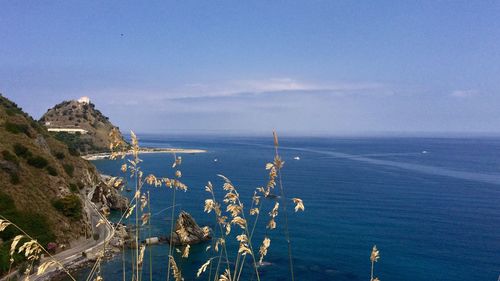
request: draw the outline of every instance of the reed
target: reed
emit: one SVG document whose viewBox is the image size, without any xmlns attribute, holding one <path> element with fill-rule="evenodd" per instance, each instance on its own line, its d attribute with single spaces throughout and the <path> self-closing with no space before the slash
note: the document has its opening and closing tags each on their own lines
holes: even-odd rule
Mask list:
<svg viewBox="0 0 500 281">
<path fill-rule="evenodd" d="M 376 277 L 374 277 L 374 265 L 378 260 L 380 257 L 379 251 L 376 246 L 377 245 L 374 245 L 370 256 L 371 266 L 371 270 L 370 281 L 381 281 Z"/>
<path fill-rule="evenodd" d="M 268 173 L 265 184 L 256 188 L 253 194 L 249 208 L 244 205 L 236 184 L 225 175 L 217 175 L 223 181 L 220 191 L 210 181 L 203 188 L 208 194 L 203 207 L 206 214 L 212 214 L 216 226 L 214 230 L 204 229 L 207 235 L 213 234 L 211 244 L 205 248 L 210 257 L 197 269 L 196 276 L 200 277 L 205 274 L 208 281 L 237 281 L 245 279 L 250 274 L 256 280 L 261 280 L 260 267 L 271 248 L 270 232 L 278 228 L 277 218 L 281 215 L 285 218 L 281 226 L 287 246 L 290 276 L 289 280 L 295 281 L 291 234 L 289 230 L 287 205 L 292 204 L 295 212 L 305 211 L 305 207 L 301 198 L 288 198 L 282 178 L 285 163 L 279 153 L 278 135 L 273 131 L 274 147 L 273 160 L 263 166 Z M 126 266 L 124 256 L 122 261 L 123 280 L 141 281 L 144 261 L 147 250 L 149 255 L 149 280 L 152 281 L 153 263 L 150 245 L 140 245 L 141 227 L 145 226 L 151 235 L 151 194 L 143 189 L 145 185 L 155 188 L 171 189 L 172 200 L 170 216 L 170 237 L 173 237 L 176 211 L 176 191 L 188 191 L 188 186 L 181 182 L 182 174 L 180 167 L 183 159 L 175 155 L 171 167 L 173 176 L 169 177 L 159 177 L 152 174 L 144 176 L 141 167 L 139 140 L 135 134 L 131 132 L 132 146 L 132 156 L 127 160 L 126 153 L 129 148 L 118 139 L 110 146 L 112 159 L 122 159 L 123 163 L 120 170 L 131 178 L 135 187 L 135 192 L 128 208 L 122 215 L 117 225 L 127 219 L 135 225 L 135 246 L 132 250 L 131 276 L 125 276 Z M 28 281 L 31 272 L 34 271 L 42 253 L 47 255 L 47 260 L 37 267 L 36 274 L 41 275 L 50 268 L 58 268 L 65 272 L 71 280 L 77 281 L 71 273 L 33 238 L 12 222 L 0 215 L 0 232 L 9 227 L 15 227 L 22 233 L 14 238 L 11 244 L 11 265 L 15 254 L 24 254 L 29 263 L 26 273 Z M 183 259 L 189 259 L 191 246 L 184 243 L 182 250 L 176 249 L 170 242 L 166 264 L 167 281 L 171 278 L 176 281 L 183 281 L 182 270 L 174 257 L 174 250 L 178 251 Z M 100 269 L 106 249 L 109 245 L 110 239 L 106 239 L 86 280 L 103 280 Z M 375 264 L 380 258 L 379 250 L 374 244 L 370 256 L 371 268 L 369 281 L 380 281 L 374 274 Z M 116 229 L 107 219 L 109 212 L 101 211 L 98 225 L 107 225 L 114 235 Z M 122 186 L 127 177 L 113 177 L 107 184 L 114 187 Z M 267 218 L 263 235 L 258 237 L 256 230 L 259 220 Z M 181 242 L 185 241 L 187 232 L 183 228 L 175 230 Z M 232 239 L 237 247 L 232 250 L 227 242 Z M 223 199 L 218 202 L 217 195 L 221 190 Z M 252 269 L 243 274 L 248 267 Z M 246 258 L 251 259 L 247 264 Z"/>
</svg>

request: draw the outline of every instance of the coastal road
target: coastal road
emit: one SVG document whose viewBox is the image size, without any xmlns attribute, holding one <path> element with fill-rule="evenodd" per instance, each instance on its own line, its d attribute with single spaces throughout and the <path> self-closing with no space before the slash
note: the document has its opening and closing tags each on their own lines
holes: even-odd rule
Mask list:
<svg viewBox="0 0 500 281">
<path fill-rule="evenodd" d="M 86 201 L 85 199 L 86 210 L 89 216 L 94 232 L 99 233 L 99 239 L 95 240 L 91 238 L 78 243 L 71 248 L 55 255 L 52 257 L 55 259 L 65 267 L 66 267 L 78 259 L 82 257 L 82 252 L 89 254 L 96 254 L 103 246 L 107 242 L 114 236 L 114 228 L 108 223 L 103 224 L 96 229 L 95 229 L 98 222 L 102 217 L 94 203 L 90 201 L 93 196 L 94 190 L 92 190 L 87 196 Z M 56 265 L 47 269 L 44 274 L 38 276 L 35 274 L 31 276 L 29 280 L 40 281 L 47 280 L 47 276 L 57 270 Z M 41 264 L 50 260 L 50 257 L 46 257 L 41 260 Z"/>
</svg>

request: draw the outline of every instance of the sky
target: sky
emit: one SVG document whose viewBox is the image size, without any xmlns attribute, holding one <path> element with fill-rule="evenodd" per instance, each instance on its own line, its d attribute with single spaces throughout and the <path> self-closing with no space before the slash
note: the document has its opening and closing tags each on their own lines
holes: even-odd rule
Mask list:
<svg viewBox="0 0 500 281">
<path fill-rule="evenodd" d="M 133 130 L 142 133 L 202 133 L 265 134 L 274 129 L 287 134 L 312 135 L 431 134 L 500 134 L 500 1 L 169 1 L 0 1 L 0 93 L 13 100 L 34 117 L 39 118 L 49 108 L 62 101 L 86 96 L 123 131 Z"/>
</svg>

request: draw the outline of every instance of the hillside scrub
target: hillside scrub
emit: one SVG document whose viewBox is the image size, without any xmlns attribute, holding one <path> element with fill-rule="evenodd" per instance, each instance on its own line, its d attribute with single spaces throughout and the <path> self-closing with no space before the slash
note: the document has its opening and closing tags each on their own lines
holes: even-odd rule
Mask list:
<svg viewBox="0 0 500 281">
<path fill-rule="evenodd" d="M 16 166 L 19 165 L 19 159 L 13 154 L 9 151 L 7 150 L 3 150 L 2 153 L 3 159 L 16 165 Z"/>
<path fill-rule="evenodd" d="M 11 133 L 16 134 L 24 133 L 25 134 L 29 136 L 30 136 L 29 131 L 29 126 L 25 124 L 21 124 L 10 122 L 6 122 L 4 125 L 6 130 Z"/>
<path fill-rule="evenodd" d="M 74 170 L 74 166 L 70 164 L 63 164 L 63 167 L 65 171 L 69 176 L 73 176 Z"/>
<path fill-rule="evenodd" d="M 55 209 L 56 209 L 64 215 L 74 220 L 77 220 L 81 218 L 82 214 L 82 203 L 80 199 L 77 195 L 72 194 L 65 196 L 65 197 L 54 200 L 53 205 Z"/>
<path fill-rule="evenodd" d="M 17 209 L 11 196 L 8 195 L 0 191 L 0 213 L 6 218 L 13 221 L 27 233 L 34 237 L 37 237 L 38 242 L 42 245 L 46 245 L 50 242 L 54 241 L 55 237 L 45 215 L 39 213 L 27 212 Z M 8 228 L 1 232 L 0 233 L 0 239 L 4 241 L 4 243 L 0 244 L 0 276 L 8 271 L 10 262 L 10 254 L 9 256 L 10 243 L 7 243 L 22 232 L 14 228 Z M 14 265 L 23 261 L 24 259 L 22 255 L 16 255 Z"/>
<path fill-rule="evenodd" d="M 45 168 L 48 164 L 48 160 L 41 156 L 34 156 L 27 159 L 27 163 L 32 166 L 40 169 Z"/>
<path fill-rule="evenodd" d="M 39 233 L 33 233 L 33 237 L 40 241 L 39 234 L 52 233 L 52 242 L 66 244 L 80 237 L 90 229 L 89 221 L 80 210 L 83 204 L 76 201 L 71 209 L 71 204 L 62 204 L 61 211 L 53 207 L 53 202 L 62 196 L 72 193 L 83 200 L 84 189 L 88 186 L 95 184 L 101 179 L 91 163 L 78 157 L 72 156 L 66 145 L 56 139 L 45 128 L 27 114 L 18 109 L 14 104 L 0 94 L 0 191 L 10 197 L 18 210 L 24 213 L 20 217 L 37 218 L 33 214 L 39 214 L 43 212 L 44 219 L 38 220 L 46 226 L 39 229 L 45 230 Z M 20 124 L 29 131 L 30 136 L 23 133 L 14 134 L 8 131 L 4 125 L 7 123 Z M 72 192 L 70 183 L 75 183 L 78 190 L 82 189 L 82 193 L 78 192 Z M 0 215 L 4 215 L 4 201 L 0 205 Z M 21 220 L 17 217 L 9 216 L 16 224 Z M 4 244 L 9 241 L 3 239 Z M 65 170 L 63 165 L 67 165 Z"/>
<path fill-rule="evenodd" d="M 49 165 L 49 166 L 46 167 L 46 169 L 49 174 L 49 175 L 53 176 L 57 176 L 58 174 L 57 170 L 53 167 Z"/>
<path fill-rule="evenodd" d="M 15 143 L 13 146 L 14 152 L 17 156 L 24 158 L 28 158 L 32 156 L 32 154 L 27 147 L 19 143 Z"/>
</svg>

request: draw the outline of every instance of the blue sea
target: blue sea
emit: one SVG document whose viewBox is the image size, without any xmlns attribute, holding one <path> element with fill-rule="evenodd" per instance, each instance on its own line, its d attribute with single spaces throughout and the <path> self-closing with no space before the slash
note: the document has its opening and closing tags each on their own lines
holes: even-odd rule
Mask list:
<svg viewBox="0 0 500 281">
<path fill-rule="evenodd" d="M 303 198 L 306 211 L 294 213 L 290 204 L 288 215 L 296 280 L 370 280 L 370 253 L 375 243 L 380 251 L 380 258 L 375 267 L 375 275 L 384 281 L 457 280 L 498 280 L 500 273 L 500 138 L 316 138 L 280 137 L 280 153 L 285 162 L 282 174 L 286 196 Z M 223 196 L 222 181 L 216 174 L 222 174 L 231 179 L 248 207 L 255 187 L 266 185 L 268 175 L 264 164 L 272 161 L 274 153 L 272 137 L 174 137 L 145 135 L 139 136 L 141 145 L 149 147 L 174 147 L 206 149 L 208 153 L 194 154 L 183 154 L 182 179 L 189 187 L 188 192 L 176 192 L 176 211 L 185 210 L 192 214 L 199 224 L 214 227 L 214 216 L 203 212 L 204 200 L 210 195 L 203 189 L 208 180 L 213 183 L 219 196 Z M 266 230 L 267 213 L 272 206 L 272 202 L 266 202 L 254 238 L 254 247 L 258 248 L 264 235 L 270 235 L 272 242 L 265 260 L 271 264 L 260 268 L 262 280 L 289 280 L 288 255 L 283 231 L 284 217 L 280 213 L 275 231 Z M 143 236 L 168 235 L 170 227 L 170 209 L 164 210 L 172 204 L 172 189 L 148 187 L 151 195 L 152 230 L 143 230 Z M 149 280 L 149 261 L 151 253 L 153 280 L 167 280 L 168 245 L 158 245 L 145 252 L 144 280 Z M 186 280 L 196 280 L 196 270 L 211 256 L 205 249 L 208 243 L 192 246 L 189 258 L 184 260 L 176 253 L 176 259 Z M 172 154 L 142 154 L 144 174 L 173 177 Z M 116 258 L 103 264 L 102 271 L 105 280 L 122 280 L 122 255 Z M 120 161 L 100 160 L 93 162 L 103 174 L 120 175 Z M 243 280 L 255 280 L 249 262 L 243 273 Z M 237 250 L 235 241 L 227 244 L 234 254 Z"/>
</svg>

